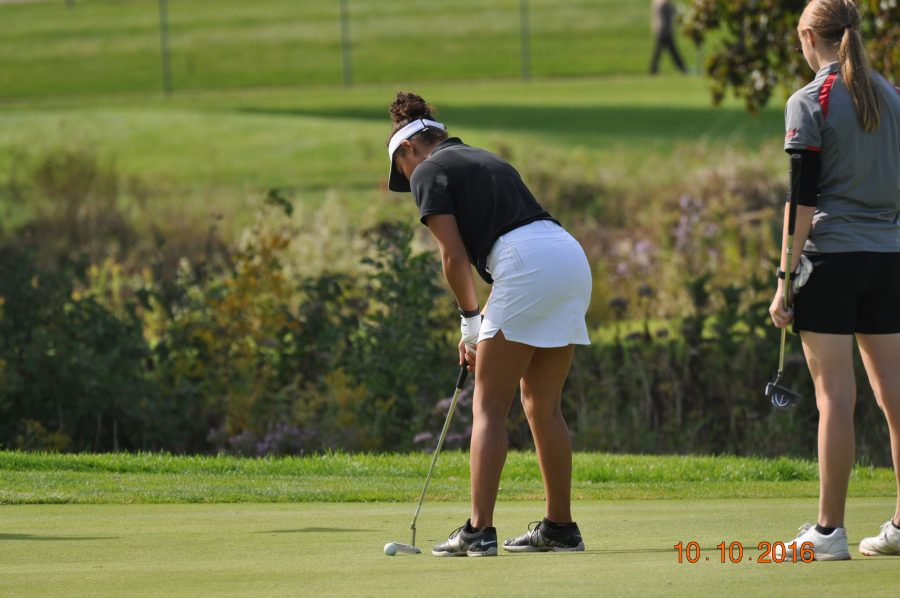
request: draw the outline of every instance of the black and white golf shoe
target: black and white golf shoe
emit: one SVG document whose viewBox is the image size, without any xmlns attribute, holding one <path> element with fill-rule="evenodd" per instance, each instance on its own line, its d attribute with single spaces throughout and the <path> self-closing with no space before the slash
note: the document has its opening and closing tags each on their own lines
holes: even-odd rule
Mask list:
<svg viewBox="0 0 900 598">
<path fill-rule="evenodd" d="M 439 557 L 452 556 L 497 556 L 497 536 L 495 527 L 487 527 L 474 530 L 468 520 L 467 524 L 457 529 L 451 533 L 447 541 L 438 544 L 433 547 L 432 554 Z"/>
<path fill-rule="evenodd" d="M 531 522 L 528 532 L 517 538 L 504 540 L 504 549 L 510 552 L 577 552 L 584 551 L 584 545 L 580 531 L 575 523 L 563 526 L 555 526 L 546 520 Z"/>
</svg>

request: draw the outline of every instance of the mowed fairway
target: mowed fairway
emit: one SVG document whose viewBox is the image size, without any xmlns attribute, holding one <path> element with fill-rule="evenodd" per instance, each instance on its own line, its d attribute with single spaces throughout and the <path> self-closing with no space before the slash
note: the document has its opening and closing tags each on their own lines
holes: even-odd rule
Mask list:
<svg viewBox="0 0 900 598">
<path fill-rule="evenodd" d="M 815 596 L 827 587 L 828 595 L 853 595 L 863 590 L 870 596 L 894 596 L 898 558 L 864 558 L 855 551 L 861 534 L 875 532 L 891 509 L 890 498 L 860 498 L 849 501 L 852 562 L 760 564 L 758 542 L 789 539 L 796 525 L 815 513 L 815 499 L 598 501 L 580 502 L 576 512 L 588 547 L 584 554 L 502 554 L 497 559 L 437 558 L 428 555 L 385 557 L 381 547 L 388 541 L 408 542 L 412 504 L 386 503 L 187 505 L 112 505 L 5 506 L 0 511 L 0 593 L 5 596 L 42 595 L 78 596 L 323 595 L 361 596 L 484 595 L 544 596 L 549 595 L 774 595 Z M 428 548 L 460 524 L 468 511 L 465 503 L 427 503 L 419 521 L 418 545 Z M 496 522 L 501 538 L 518 533 L 543 512 L 541 502 L 500 502 Z M 678 563 L 674 544 L 696 541 L 702 549 L 698 563 Z M 718 543 L 742 542 L 744 561 L 721 563 Z"/>
<path fill-rule="evenodd" d="M 175 90 L 338 84 L 344 80 L 340 4 L 337 0 L 216 0 L 180 0 L 167 3 L 172 83 Z M 158 0 L 77 0 L 73 2 L 39 0 L 24 2 L 0 2 L 0 17 L 5 25 L 0 45 L 0 97 L 82 94 L 88 92 L 159 91 L 162 86 Z M 348 0 L 349 75 L 354 82 L 518 78 L 521 72 L 519 0 L 456 0 L 450 4 L 423 0 Z M 652 48 L 649 6 L 629 0 L 533 0 L 529 1 L 530 71 L 535 77 L 637 73 L 646 73 Z M 689 66 L 696 65 L 693 45 L 685 37 L 679 41 Z M 663 61 L 663 71 L 673 72 L 671 61 Z"/>
<path fill-rule="evenodd" d="M 675 74 L 668 60 L 658 78 L 645 76 L 652 49 L 648 7 L 628 0 L 531 0 L 532 81 L 519 80 L 519 2 L 510 0 L 486 4 L 469 0 L 449 6 L 422 0 L 350 1 L 354 87 L 342 87 L 338 2 L 267 0 L 252 3 L 224 0 L 213 7 L 197 0 L 170 3 L 173 94 L 162 95 L 157 2 L 78 1 L 70 10 L 61 2 L 0 3 L 0 18 L 11 25 L 0 43 L 0 173 L 26 176 L 40 160 L 66 152 L 90 153 L 151 192 L 147 213 L 133 214 L 135 220 L 209 219 L 211 213 L 223 217 L 222 228 L 236 235 L 252 217 L 260 197 L 270 188 L 280 188 L 295 202 L 314 209 L 333 196 L 353 207 L 378 208 L 380 216 L 409 217 L 407 202 L 386 192 L 385 147 L 389 129 L 388 106 L 397 89 L 412 89 L 435 104 L 451 132 L 469 143 L 508 153 L 519 167 L 550 157 L 555 163 L 580 165 L 614 181 L 648 180 L 663 187 L 687 176 L 693 166 L 734 159 L 769 160 L 771 172 L 781 174 L 782 97 L 755 117 L 731 98 L 720 108 L 711 107 L 708 80 Z M 13 226 L 31 218 L 31 206 L 12 203 L 0 194 L 0 215 Z M 697 66 L 692 45 L 684 38 L 681 44 L 690 65 Z"/>
<path fill-rule="evenodd" d="M 271 89 L 184 93 L 165 100 L 154 94 L 0 101 L 0 168 L 9 169 L 15 154 L 66 148 L 89 149 L 113 160 L 125 174 L 140 176 L 156 182 L 219 188 L 277 186 L 320 191 L 327 188 L 376 190 L 386 179 L 385 147 L 390 127 L 388 107 L 397 89 L 410 89 L 422 94 L 439 108 L 439 115 L 455 133 L 476 144 L 517 148 L 519 156 L 582 149 L 599 168 L 646 167 L 689 145 L 706 144 L 716 148 L 758 151 L 761 146 L 780 149 L 783 110 L 776 105 L 753 117 L 734 100 L 721 107 L 711 107 L 707 82 L 697 78 L 616 77 L 605 79 L 555 80 L 532 84 L 514 82 L 373 84 L 348 90 L 332 87 L 285 90 Z M 682 165 L 682 155 L 671 163 Z"/>
<path fill-rule="evenodd" d="M 16 231 L 41 213 L 41 189 L 32 190 L 40 167 L 71 154 L 82 160 L 94 159 L 121 181 L 117 204 L 139 231 L 155 227 L 177 236 L 173 222 L 204 232 L 214 226 L 226 240 L 236 239 L 256 220 L 262 200 L 273 187 L 297 206 L 300 220 L 318 218 L 318 212 L 362 230 L 383 219 L 416 221 L 407 196 L 387 192 L 385 146 L 390 128 L 388 105 L 398 89 L 416 91 L 435 104 L 454 136 L 508 156 L 531 184 L 545 172 L 571 171 L 590 180 L 603 181 L 610 198 L 640 186 L 640 193 L 679 188 L 711 167 L 748 164 L 781 177 L 783 169 L 781 97 L 755 116 L 732 98 L 713 108 L 706 78 L 677 75 L 667 59 L 659 78 L 645 75 L 652 49 L 648 7 L 626 0 L 531 0 L 532 80 L 520 80 L 519 2 L 507 0 L 486 5 L 469 0 L 452 6 L 420 0 L 350 0 L 353 87 L 341 85 L 339 3 L 330 0 L 237 2 L 173 1 L 169 6 L 173 94 L 162 94 L 157 2 L 92 0 L 67 8 L 64 2 L 0 3 L 0 18 L 10 25 L 0 44 L 0 230 Z M 691 44 L 683 38 L 681 47 L 694 71 L 698 63 Z"/>
</svg>

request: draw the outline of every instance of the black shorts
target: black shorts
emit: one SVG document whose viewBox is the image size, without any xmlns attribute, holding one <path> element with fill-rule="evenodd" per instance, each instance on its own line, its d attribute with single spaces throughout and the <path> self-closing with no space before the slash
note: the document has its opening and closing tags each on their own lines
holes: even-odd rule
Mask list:
<svg viewBox="0 0 900 598">
<path fill-rule="evenodd" d="M 795 319 L 793 330 L 846 335 L 859 334 L 887 334 L 900 333 L 900 253 L 853 252 L 849 253 L 806 253 L 814 268 L 810 278 L 794 298 Z"/>
</svg>

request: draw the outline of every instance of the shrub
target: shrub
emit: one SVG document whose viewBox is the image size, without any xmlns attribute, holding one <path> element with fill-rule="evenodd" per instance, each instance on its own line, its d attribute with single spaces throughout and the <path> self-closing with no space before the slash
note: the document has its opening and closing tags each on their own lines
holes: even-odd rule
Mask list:
<svg viewBox="0 0 900 598">
<path fill-rule="evenodd" d="M 154 398 L 154 386 L 146 376 L 145 363 L 149 353 L 142 337 L 140 324 L 131 308 L 127 308 L 120 319 L 89 296 L 81 296 L 73 290 L 73 281 L 63 274 L 42 272 L 36 268 L 31 256 L 13 248 L 0 248 L 0 387 L 0 443 L 26 446 L 76 450 L 103 450 L 141 448 L 142 424 L 141 406 Z"/>
<path fill-rule="evenodd" d="M 333 202 L 319 211 L 295 210 L 284 195 L 273 193 L 252 227 L 236 242 L 224 245 L 213 228 L 186 221 L 175 227 L 144 227 L 156 240 L 137 237 L 66 258 L 68 247 L 81 243 L 76 235 L 41 249 L 28 241 L 27 231 L 50 230 L 54 214 L 42 211 L 27 229 L 13 227 L 0 242 L 0 444 L 32 450 L 166 450 L 174 452 L 225 452 L 250 456 L 341 450 L 431 450 L 445 417 L 456 366 L 456 317 L 434 253 L 423 250 L 410 225 L 387 222 L 365 227 Z M 680 179 L 636 186 L 579 158 L 551 154 L 515 160 L 554 213 L 583 244 L 594 272 L 594 295 L 589 316 L 595 344 L 577 350 L 562 404 L 577 448 L 623 452 L 689 452 L 811 456 L 815 451 L 815 404 L 809 378 L 795 338 L 788 353 L 787 381 L 805 397 L 795 412 L 773 412 L 761 391 L 776 369 L 778 333 L 766 314 L 772 292 L 784 186 L 766 172 L 772 155 L 721 154 L 713 161 L 696 149 Z M 79 206 L 90 193 L 108 198 L 108 210 L 116 210 L 122 185 L 94 160 L 68 157 L 51 162 L 70 174 L 31 169 L 32 180 L 19 178 L 2 190 L 6 197 L 50 196 Z M 863 390 L 858 413 L 859 458 L 879 465 L 891 462 L 886 430 L 870 391 Z M 466 448 L 471 432 L 471 386 L 462 395 L 446 445 Z M 507 424 L 512 447 L 528 447 L 531 435 L 517 402 Z M 319 245 L 318 231 L 336 235 Z M 567 165 L 556 179 L 556 159 Z M 860 389 L 867 389 L 860 367 Z"/>
</svg>

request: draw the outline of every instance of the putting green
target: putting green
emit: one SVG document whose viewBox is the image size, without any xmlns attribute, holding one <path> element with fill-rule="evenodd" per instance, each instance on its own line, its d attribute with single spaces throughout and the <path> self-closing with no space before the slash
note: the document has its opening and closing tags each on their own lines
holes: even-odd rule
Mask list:
<svg viewBox="0 0 900 598">
<path fill-rule="evenodd" d="M 490 559 L 440 559 L 424 555 L 387 557 L 381 551 L 387 541 L 409 542 L 408 527 L 414 505 L 394 503 L 347 504 L 101 505 L 5 506 L 0 512 L 0 595 L 122 596 L 279 595 L 434 595 L 444 591 L 457 595 L 689 595 L 773 595 L 819 595 L 824 587 L 831 594 L 895 595 L 899 558 L 861 558 L 855 547 L 861 537 L 876 532 L 894 506 L 891 498 L 851 498 L 847 522 L 851 537 L 852 562 L 797 564 L 759 564 L 758 542 L 790 539 L 795 527 L 814 516 L 816 504 L 814 499 L 593 501 L 577 503 L 576 512 L 588 549 L 582 554 L 506 554 Z M 468 511 L 465 503 L 426 503 L 419 521 L 418 545 L 427 548 L 461 523 Z M 541 502 L 500 502 L 496 522 L 501 538 L 518 533 L 542 512 Z M 702 556 L 696 564 L 678 563 L 673 546 L 678 542 L 698 542 Z M 718 543 L 742 542 L 745 555 L 741 563 L 721 563 Z"/>
</svg>

